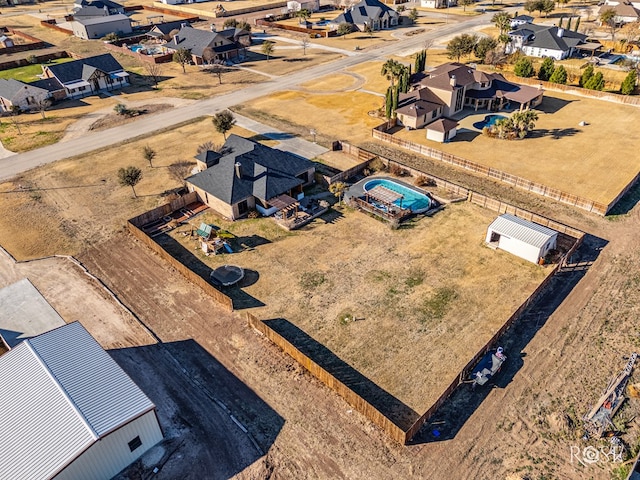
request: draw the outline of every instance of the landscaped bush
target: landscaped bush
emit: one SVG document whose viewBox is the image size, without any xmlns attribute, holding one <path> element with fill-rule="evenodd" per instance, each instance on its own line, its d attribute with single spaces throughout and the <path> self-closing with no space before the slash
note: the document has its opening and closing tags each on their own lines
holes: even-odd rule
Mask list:
<svg viewBox="0 0 640 480">
<path fill-rule="evenodd" d="M 389 171 L 392 175 L 397 176 L 404 176 L 408 173 L 407 172 L 404 168 L 399 165 L 392 163 L 389 167 Z"/>
<path fill-rule="evenodd" d="M 379 158 L 376 158 L 370 162 L 369 165 L 369 169 L 372 173 L 385 172 L 387 171 L 387 167 L 383 161 Z"/>
<path fill-rule="evenodd" d="M 419 186 L 417 187 L 432 186 L 437 186 L 436 182 L 432 179 L 423 175 L 419 175 L 414 181 L 414 185 Z"/>
<path fill-rule="evenodd" d="M 247 216 L 250 219 L 255 219 L 260 217 L 260 213 L 256 210 L 250 210 Z"/>
</svg>

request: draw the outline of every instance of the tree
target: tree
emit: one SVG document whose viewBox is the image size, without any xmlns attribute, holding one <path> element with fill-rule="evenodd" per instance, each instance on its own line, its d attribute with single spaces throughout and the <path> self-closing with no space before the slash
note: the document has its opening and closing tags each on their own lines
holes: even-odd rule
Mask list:
<svg viewBox="0 0 640 480">
<path fill-rule="evenodd" d="M 306 55 L 306 50 L 309 46 L 310 42 L 309 38 L 305 36 L 306 37 L 302 37 L 301 41 L 301 45 L 303 49 L 303 55 Z"/>
<path fill-rule="evenodd" d="M 307 19 L 311 17 L 311 11 L 305 8 L 296 12 L 296 16 L 300 19 L 300 23 L 304 23 Z"/>
<path fill-rule="evenodd" d="M 453 59 L 455 58 L 458 63 L 461 56 L 473 53 L 478 38 L 474 35 L 466 34 L 462 34 L 455 37 L 450 40 L 446 47 L 448 58 Z"/>
<path fill-rule="evenodd" d="M 48 98 L 40 97 L 42 98 L 37 99 L 35 103 L 34 104 L 34 108 L 38 110 L 42 117 L 42 119 L 46 119 L 46 115 L 45 111 L 52 105 L 52 101 Z"/>
<path fill-rule="evenodd" d="M 495 27 L 500 30 L 500 34 L 504 34 L 508 32 L 511 27 L 511 17 L 509 13 L 505 12 L 501 12 L 494 14 L 491 20 Z"/>
<path fill-rule="evenodd" d="M 338 199 L 339 204 L 342 200 L 344 192 L 347 190 L 347 185 L 343 182 L 335 182 L 329 185 L 329 191 L 335 195 Z"/>
<path fill-rule="evenodd" d="M 261 50 L 263 54 L 267 56 L 267 61 L 269 61 L 270 57 L 273 53 L 275 49 L 275 43 L 271 41 L 267 40 L 265 40 L 262 45 Z"/>
<path fill-rule="evenodd" d="M 26 57 L 26 61 L 30 63 L 31 64 L 36 64 L 38 63 L 38 59 L 36 55 L 30 54 L 32 55 L 30 55 Z"/>
<path fill-rule="evenodd" d="M 635 69 L 631 69 L 627 75 L 621 85 L 620 92 L 624 95 L 630 95 L 634 93 L 636 87 L 637 79 L 637 73 Z"/>
<path fill-rule="evenodd" d="M 578 32 L 578 29 L 580 24 L 581 18 L 582 17 L 578 16 L 576 22 L 574 29 L 575 32 Z"/>
<path fill-rule="evenodd" d="M 523 6 L 526 11 L 531 15 L 533 12 L 537 10 L 538 0 L 526 0 Z"/>
<path fill-rule="evenodd" d="M 504 49 L 500 48 L 496 48 L 486 53 L 484 62 L 495 67 L 501 67 L 506 63 L 507 57 L 504 51 Z"/>
<path fill-rule="evenodd" d="M 567 71 L 563 65 L 560 65 L 554 69 L 553 73 L 549 79 L 551 83 L 561 84 L 563 85 L 567 83 L 568 77 Z"/>
<path fill-rule="evenodd" d="M 15 126 L 19 135 L 21 135 L 21 131 L 20 124 L 18 120 L 18 116 L 21 112 L 21 108 L 17 105 L 12 105 L 9 109 L 11 116 L 13 125 Z"/>
<path fill-rule="evenodd" d="M 162 73 L 162 68 L 160 64 L 154 63 L 149 63 L 145 62 L 144 67 L 147 73 L 153 81 L 156 88 L 158 87 L 158 81 Z"/>
<path fill-rule="evenodd" d="M 371 27 L 367 22 L 364 26 L 364 32 L 368 34 L 370 38 L 373 34 L 373 30 Z"/>
<path fill-rule="evenodd" d="M 343 38 L 346 38 L 346 34 L 347 35 L 352 32 L 353 28 L 352 24 L 345 22 L 343 22 L 338 25 L 337 32 L 338 35 L 343 36 Z"/>
<path fill-rule="evenodd" d="M 153 168 L 152 160 L 156 157 L 156 153 L 149 145 L 145 145 L 142 150 L 144 159 L 147 160 L 151 168 Z"/>
<path fill-rule="evenodd" d="M 525 111 L 515 112 L 511 117 L 498 120 L 491 126 L 483 129 L 484 134 L 502 139 L 507 139 L 509 140 L 518 138 L 522 139 L 535 127 L 535 123 L 538 119 L 537 113 L 531 110 L 527 110 Z"/>
<path fill-rule="evenodd" d="M 621 28 L 621 32 L 625 38 L 626 44 L 635 41 L 640 35 L 640 21 L 635 22 L 631 22 L 627 23 Z"/>
<path fill-rule="evenodd" d="M 215 128 L 218 133 L 222 133 L 226 141 L 226 133 L 235 125 L 236 121 L 231 112 L 227 110 L 214 114 L 212 121 Z"/>
<path fill-rule="evenodd" d="M 602 25 L 608 27 L 609 31 L 611 35 L 611 40 L 614 41 L 615 39 L 615 34 L 619 27 L 619 25 L 616 19 L 616 11 L 612 8 L 608 8 L 601 12 L 599 19 Z"/>
<path fill-rule="evenodd" d="M 142 171 L 138 168 L 134 166 L 129 166 L 125 168 L 120 168 L 118 171 L 118 179 L 121 186 L 130 186 L 132 189 L 135 198 L 137 198 L 135 187 L 140 181 L 142 177 Z"/>
<path fill-rule="evenodd" d="M 471 5 L 476 2 L 474 1 L 476 0 L 459 0 L 459 5 L 460 3 L 463 7 L 463 11 L 467 12 L 466 11 L 466 6 Z"/>
<path fill-rule="evenodd" d="M 211 64 L 212 62 L 216 60 L 217 55 L 212 47 L 205 47 L 202 54 L 203 63 L 207 64 Z"/>
<path fill-rule="evenodd" d="M 600 91 L 604 90 L 605 82 L 602 72 L 597 72 L 588 79 L 584 85 L 584 88 L 592 90 L 596 90 Z"/>
<path fill-rule="evenodd" d="M 128 116 L 130 116 L 131 112 L 126 106 L 125 104 L 119 103 L 114 106 L 114 110 L 117 115 Z"/>
<path fill-rule="evenodd" d="M 544 81 L 548 81 L 553 74 L 555 68 L 554 61 L 553 57 L 548 57 L 544 59 L 544 60 L 538 72 L 538 79 Z"/>
<path fill-rule="evenodd" d="M 391 88 L 394 88 L 395 80 L 401 76 L 405 67 L 397 61 L 392 59 L 388 59 L 383 65 L 381 69 L 381 75 L 386 76 L 387 80 L 389 80 Z"/>
<path fill-rule="evenodd" d="M 594 74 L 594 69 L 593 65 L 587 65 L 584 70 L 579 81 L 579 86 L 581 87 L 585 87 L 585 85 Z"/>
<path fill-rule="evenodd" d="M 179 161 L 170 165 L 168 168 L 170 174 L 179 182 L 184 186 L 186 183 L 184 179 L 190 175 L 195 164 L 194 162 L 183 161 Z"/>
<path fill-rule="evenodd" d="M 416 54 L 415 65 L 415 72 L 417 73 L 422 72 L 425 70 L 426 64 L 426 54 L 427 54 L 426 50 L 422 50 Z"/>
<path fill-rule="evenodd" d="M 475 56 L 482 62 L 485 63 L 487 53 L 493 50 L 498 46 L 498 42 L 494 39 L 490 37 L 481 37 L 475 46 L 474 51 Z"/>
<path fill-rule="evenodd" d="M 558 25 L 557 25 L 559 29 L 564 27 L 563 26 L 564 16 L 561 16 L 560 21 L 559 19 Z"/>
<path fill-rule="evenodd" d="M 217 76 L 219 81 L 219 85 L 222 84 L 222 74 L 225 73 L 226 69 L 222 61 L 215 61 L 214 63 L 210 65 L 209 70 L 212 74 Z"/>
<path fill-rule="evenodd" d="M 540 4 L 538 10 L 540 10 L 540 14 L 544 13 L 546 18 L 555 8 L 555 1 L 553 0 L 540 0 Z"/>
<path fill-rule="evenodd" d="M 567 31 L 571 31 L 572 23 L 572 21 L 573 17 L 569 17 L 568 20 L 566 28 Z"/>
<path fill-rule="evenodd" d="M 411 22 L 411 23 L 415 23 L 417 20 L 419 16 L 417 8 L 414 7 L 414 8 L 410 10 L 408 17 Z"/>
<path fill-rule="evenodd" d="M 109 33 L 103 37 L 103 40 L 113 43 L 119 40 L 119 36 L 115 32 L 111 32 Z"/>
<path fill-rule="evenodd" d="M 192 61 L 192 57 L 190 51 L 184 48 L 181 48 L 173 53 L 173 61 L 181 65 L 184 74 L 186 71 L 185 65 Z"/>
<path fill-rule="evenodd" d="M 517 76 L 526 78 L 533 77 L 536 73 L 532 63 L 528 57 L 523 57 L 518 60 L 514 66 L 514 74 Z"/>
</svg>

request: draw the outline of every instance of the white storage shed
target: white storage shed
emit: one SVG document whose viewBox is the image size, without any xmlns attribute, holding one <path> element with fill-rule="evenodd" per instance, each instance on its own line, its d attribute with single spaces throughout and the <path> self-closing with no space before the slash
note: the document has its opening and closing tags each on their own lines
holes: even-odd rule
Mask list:
<svg viewBox="0 0 640 480">
<path fill-rule="evenodd" d="M 498 248 L 504 250 L 522 258 L 537 264 L 540 260 L 546 256 L 548 252 L 556 247 L 558 232 L 547 227 L 523 219 L 510 214 L 505 213 L 494 220 L 489 226 L 487 231 L 486 240 L 487 245 L 493 248 Z"/>
<path fill-rule="evenodd" d="M 74 322 L 23 341 L 0 357 L 0 376 L 3 380 L 3 392 L 0 396 L 0 411 L 4 420 L 0 444 L 0 478 L 16 480 L 99 480 L 112 478 L 163 438 L 153 403 L 83 327 L 80 323 Z"/>
</svg>

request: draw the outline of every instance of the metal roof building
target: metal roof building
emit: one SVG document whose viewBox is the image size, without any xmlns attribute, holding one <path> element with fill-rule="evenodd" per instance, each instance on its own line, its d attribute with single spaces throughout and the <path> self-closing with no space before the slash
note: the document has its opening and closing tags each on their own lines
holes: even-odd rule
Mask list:
<svg viewBox="0 0 640 480">
<path fill-rule="evenodd" d="M 539 263 L 540 259 L 545 257 L 549 251 L 556 247 L 558 232 L 547 227 L 523 219 L 510 214 L 505 213 L 497 218 L 489 225 L 485 241 L 491 248 L 499 248 L 509 252 L 533 263 Z"/>
<path fill-rule="evenodd" d="M 0 437 L 0 478 L 23 479 L 110 479 L 162 439 L 154 405 L 78 321 L 25 340 L 0 357 L 0 377 L 5 380 L 0 406 L 4 421 L 3 433 Z"/>
</svg>

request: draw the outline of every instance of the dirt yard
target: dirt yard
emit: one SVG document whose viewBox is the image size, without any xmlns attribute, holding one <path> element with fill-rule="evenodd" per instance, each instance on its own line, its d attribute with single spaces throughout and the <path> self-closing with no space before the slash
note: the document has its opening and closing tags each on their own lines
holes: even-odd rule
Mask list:
<svg viewBox="0 0 640 480">
<path fill-rule="evenodd" d="M 262 319 L 281 318 L 292 322 L 343 360 L 416 412 L 425 412 L 467 362 L 532 292 L 550 271 L 501 252 L 490 250 L 482 245 L 487 226 L 496 214 L 467 204 L 454 204 L 431 218 L 423 218 L 398 231 L 391 231 L 387 225 L 359 212 L 343 209 L 303 230 L 284 235 L 269 219 L 221 224 L 216 217 L 206 214 L 191 223 L 196 229 L 201 222 L 210 222 L 240 237 L 231 244 L 240 253 L 206 257 L 201 251 L 193 251 L 198 242 L 181 234 L 185 227 L 172 231 L 172 240 L 157 240 L 185 263 L 200 262 L 213 268 L 231 262 L 258 272 L 258 282 L 230 294 L 239 308 L 266 305 L 251 312 Z"/>
</svg>

